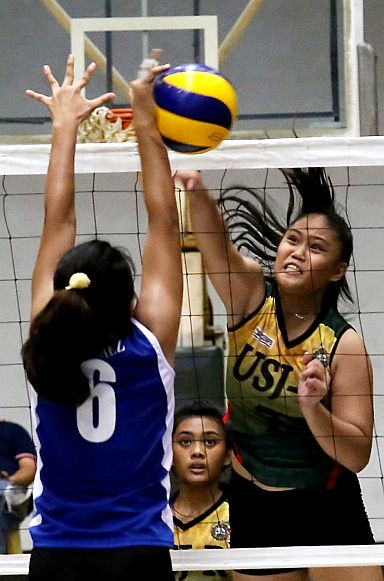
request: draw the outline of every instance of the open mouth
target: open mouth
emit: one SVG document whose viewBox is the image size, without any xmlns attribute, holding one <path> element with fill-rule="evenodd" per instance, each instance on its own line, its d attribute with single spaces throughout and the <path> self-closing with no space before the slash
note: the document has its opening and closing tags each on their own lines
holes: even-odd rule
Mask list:
<svg viewBox="0 0 384 581">
<path fill-rule="evenodd" d="M 205 465 L 199 464 L 194 464 L 190 466 L 189 469 L 193 474 L 200 474 L 204 472 L 205 472 Z"/>
<path fill-rule="evenodd" d="M 296 264 L 292 263 L 289 263 L 283 267 L 285 272 L 290 272 L 295 273 L 302 274 L 302 270 Z"/>
</svg>

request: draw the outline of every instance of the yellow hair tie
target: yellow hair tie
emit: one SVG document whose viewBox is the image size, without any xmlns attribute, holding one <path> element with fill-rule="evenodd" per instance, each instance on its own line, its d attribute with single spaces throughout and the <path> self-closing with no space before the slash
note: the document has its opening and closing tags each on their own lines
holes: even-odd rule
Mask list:
<svg viewBox="0 0 384 581">
<path fill-rule="evenodd" d="M 91 282 L 89 278 L 85 273 L 79 272 L 80 273 L 76 273 L 71 276 L 69 281 L 69 285 L 65 287 L 65 290 L 78 289 L 82 289 L 87 288 L 89 287 Z"/>
</svg>

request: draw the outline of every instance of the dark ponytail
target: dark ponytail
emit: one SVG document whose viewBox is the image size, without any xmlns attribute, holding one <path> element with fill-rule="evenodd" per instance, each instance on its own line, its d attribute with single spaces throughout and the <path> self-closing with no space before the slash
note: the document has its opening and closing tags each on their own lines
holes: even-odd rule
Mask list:
<svg viewBox="0 0 384 581">
<path fill-rule="evenodd" d="M 338 211 L 335 204 L 335 195 L 332 183 L 324 168 L 308 168 L 307 170 L 301 169 L 281 169 L 287 183 L 289 192 L 289 199 L 285 219 L 281 218 L 263 192 L 243 187 L 232 187 L 223 191 L 218 203 L 222 210 L 231 233 L 233 241 L 239 249 L 245 248 L 258 259 L 262 265 L 268 269 L 267 278 L 271 277 L 278 247 L 280 242 L 288 228 L 299 219 L 313 213 L 324 215 L 327 219 L 330 227 L 335 231 L 342 248 L 341 259 L 349 264 L 353 249 L 353 240 L 350 228 L 345 220 Z M 345 275 L 340 281 L 331 282 L 324 298 L 325 305 L 336 307 L 340 295 L 347 300 L 352 302 L 352 296 Z"/>
<path fill-rule="evenodd" d="M 74 290 L 68 291 L 62 290 L 56 292 L 44 309 L 35 318 L 31 324 L 29 337 L 22 348 L 22 355 L 25 369 L 29 380 L 38 394 L 46 399 L 59 403 L 80 404 L 89 396 L 89 387 L 88 382 L 80 369 L 81 362 L 97 352 L 98 348 L 96 337 L 95 317 L 80 291 Z"/>
<path fill-rule="evenodd" d="M 103 348 L 121 338 L 128 332 L 131 322 L 131 303 L 134 297 L 133 268 L 131 261 L 123 252 L 104 241 L 92 241 L 74 247 L 65 254 L 58 264 L 54 279 L 54 294 L 46 306 L 31 323 L 29 337 L 22 349 L 23 364 L 28 378 L 37 393 L 46 399 L 56 403 L 80 405 L 89 395 L 88 381 L 81 372 L 80 365 L 86 359 L 99 356 Z M 91 281 L 88 288 L 64 290 L 72 275 L 79 272 L 85 273 Z"/>
</svg>

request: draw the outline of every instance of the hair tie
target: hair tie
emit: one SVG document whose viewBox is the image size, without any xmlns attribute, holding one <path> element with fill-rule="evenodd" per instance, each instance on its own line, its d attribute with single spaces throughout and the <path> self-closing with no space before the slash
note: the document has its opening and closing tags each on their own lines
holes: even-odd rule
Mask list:
<svg viewBox="0 0 384 581">
<path fill-rule="evenodd" d="M 70 277 L 69 281 L 69 285 L 65 287 L 65 290 L 80 289 L 88 288 L 89 287 L 91 282 L 89 278 L 85 273 L 79 272 L 74 274 Z"/>
</svg>

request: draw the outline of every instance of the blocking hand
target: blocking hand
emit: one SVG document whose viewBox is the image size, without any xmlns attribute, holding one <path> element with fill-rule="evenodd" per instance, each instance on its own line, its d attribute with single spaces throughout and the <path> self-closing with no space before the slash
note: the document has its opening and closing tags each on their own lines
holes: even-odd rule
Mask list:
<svg viewBox="0 0 384 581">
<path fill-rule="evenodd" d="M 90 113 L 96 108 L 115 98 L 115 93 L 105 93 L 94 99 L 86 99 L 81 93 L 82 89 L 87 86 L 90 81 L 96 66 L 95 62 L 89 65 L 80 81 L 74 83 L 74 58 L 71 53 L 67 60 L 66 71 L 62 85 L 57 81 L 48 65 L 44 65 L 44 73 L 53 93 L 49 96 L 30 90 L 25 91 L 27 95 L 46 105 L 50 113 L 52 120 L 55 124 L 78 124 L 89 116 Z"/>
</svg>

